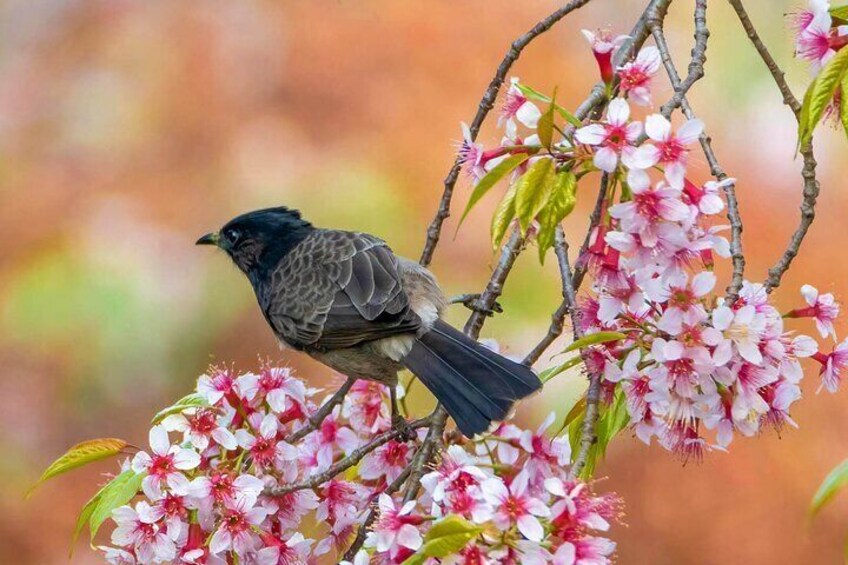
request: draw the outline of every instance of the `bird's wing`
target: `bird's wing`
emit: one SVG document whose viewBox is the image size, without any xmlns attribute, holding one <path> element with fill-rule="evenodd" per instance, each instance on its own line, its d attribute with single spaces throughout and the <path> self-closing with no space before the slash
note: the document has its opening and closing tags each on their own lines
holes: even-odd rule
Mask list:
<svg viewBox="0 0 848 565">
<path fill-rule="evenodd" d="M 294 248 L 280 263 L 272 276 L 266 312 L 269 321 L 288 343 L 297 347 L 313 347 L 326 350 L 350 347 L 363 342 L 415 331 L 420 327 L 420 320 L 411 309 L 398 272 L 397 259 L 384 241 L 367 234 L 328 230 L 317 230 Z"/>
</svg>

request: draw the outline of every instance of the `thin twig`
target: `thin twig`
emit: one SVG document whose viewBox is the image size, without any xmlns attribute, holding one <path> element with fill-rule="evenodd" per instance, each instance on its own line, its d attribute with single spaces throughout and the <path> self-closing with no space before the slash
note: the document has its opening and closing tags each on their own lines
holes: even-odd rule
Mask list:
<svg viewBox="0 0 848 565">
<path fill-rule="evenodd" d="M 784 104 L 790 107 L 795 115 L 798 116 L 801 110 L 801 104 L 792 92 L 785 79 L 785 74 L 780 68 L 767 48 L 759 36 L 744 7 L 741 0 L 728 0 L 731 5 L 734 9 L 747 35 L 766 65 L 783 97 Z"/>
<path fill-rule="evenodd" d="M 521 363 L 529 366 L 535 363 L 547 349 L 563 332 L 565 319 L 576 307 L 576 299 L 573 287 L 565 284 L 571 277 L 571 269 L 568 256 L 569 247 L 561 225 L 556 227 L 555 240 L 555 252 L 557 256 L 562 284 L 562 301 L 551 317 L 551 323 L 547 333 L 525 357 Z"/>
<path fill-rule="evenodd" d="M 706 12 L 707 4 L 706 0 L 696 0 L 694 20 L 695 24 L 695 44 L 691 52 L 691 57 L 687 77 L 674 86 L 674 94 L 670 100 L 660 108 L 660 113 L 667 118 L 671 117 L 672 112 L 682 104 L 688 92 L 694 84 L 705 75 L 704 66 L 706 59 L 707 42 L 710 34 L 706 24 Z M 655 35 L 657 30 L 662 30 L 662 25 L 652 22 L 650 31 Z"/>
<path fill-rule="evenodd" d="M 801 219 L 785 250 L 773 267 L 769 269 L 768 276 L 764 282 L 767 292 L 771 292 L 780 285 L 782 278 L 799 252 L 802 243 L 815 217 L 815 204 L 821 188 L 816 176 L 817 163 L 814 154 L 812 140 L 799 148 L 804 162 L 801 173 L 804 186 L 801 207 Z M 792 111 L 799 123 L 802 105 L 792 92 L 785 78 L 785 74 L 778 65 L 760 37 L 740 0 L 729 0 L 749 38 L 767 67 L 783 97 L 783 101 Z"/>
<path fill-rule="evenodd" d="M 265 494 L 272 496 L 280 496 L 295 491 L 315 488 L 328 481 L 359 463 L 364 457 L 386 443 L 399 438 L 406 430 L 391 429 L 376 436 L 365 445 L 355 449 L 349 454 L 322 472 L 315 474 L 301 482 L 282 485 L 266 489 Z M 413 430 L 429 426 L 433 423 L 431 417 L 427 417 L 408 423 L 409 428 Z"/>
<path fill-rule="evenodd" d="M 687 119 L 694 119 L 695 115 L 686 97 L 687 90 L 703 75 L 703 68 L 706 58 L 706 42 L 710 34 L 706 27 L 706 3 L 699 0 L 696 5 L 695 14 L 695 36 L 696 44 L 692 51 L 692 56 L 686 81 L 681 80 L 674 64 L 663 32 L 662 21 L 652 22 L 651 30 L 665 68 L 675 93 L 674 97 L 662 108 L 670 108 L 668 117 L 678 103 Z M 742 245 L 743 224 L 735 191 L 735 183 L 728 182 L 722 185 L 727 202 L 727 215 L 731 225 L 731 256 L 733 271 L 726 295 L 729 300 L 735 300 L 742 286 L 744 278 L 745 260 Z M 710 167 L 711 173 L 718 181 L 725 181 L 728 177 L 720 165 L 711 144 L 711 138 L 703 132 L 699 138 L 700 145 Z M 688 84 L 684 91 L 684 82 Z"/>
<path fill-rule="evenodd" d="M 501 86 L 504 82 L 508 73 L 525 48 L 538 36 L 547 31 L 568 14 L 588 3 L 591 0 L 572 0 L 539 22 L 530 30 L 515 40 L 504 57 L 479 104 L 477 112 L 469 127 L 471 139 L 475 140 L 482 124 L 493 107 Z M 443 223 L 449 217 L 452 196 L 462 165 L 461 159 L 458 155 L 444 182 L 444 189 L 437 212 L 428 229 L 425 245 L 419 262 L 424 266 L 429 266 L 440 237 Z"/>
<path fill-rule="evenodd" d="M 326 402 L 308 419 L 308 423 L 304 425 L 284 439 L 289 443 L 295 443 L 300 440 L 313 431 L 317 430 L 327 417 L 334 409 L 337 405 L 341 404 L 353 385 L 356 379 L 349 376 L 344 384 L 334 393 L 332 397 Z"/>
<path fill-rule="evenodd" d="M 800 207 L 801 217 L 799 225 L 794 232 L 786 249 L 775 265 L 769 269 L 767 278 L 764 284 L 767 292 L 771 292 L 780 285 L 783 276 L 800 250 L 801 245 L 815 217 L 815 209 L 816 201 L 820 191 L 820 184 L 816 177 L 816 169 L 817 163 L 814 156 L 812 145 L 812 140 L 800 148 L 804 163 L 801 173 L 804 185 L 802 202 Z"/>
<path fill-rule="evenodd" d="M 364 543 L 367 536 L 368 530 L 373 523 L 379 512 L 377 504 L 373 503 L 367 515 L 358 529 L 357 535 L 342 558 L 343 561 L 353 562 L 355 556 Z M 408 465 L 394 481 L 383 490 L 382 494 L 391 495 L 398 491 L 410 475 L 412 467 Z"/>
</svg>

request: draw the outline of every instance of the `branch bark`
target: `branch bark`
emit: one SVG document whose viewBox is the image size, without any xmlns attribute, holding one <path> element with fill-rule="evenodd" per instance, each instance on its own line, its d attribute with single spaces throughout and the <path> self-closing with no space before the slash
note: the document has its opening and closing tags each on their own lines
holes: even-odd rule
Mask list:
<svg viewBox="0 0 848 565">
<path fill-rule="evenodd" d="M 535 38 L 547 31 L 568 14 L 586 4 L 592 0 L 572 0 L 543 19 L 527 32 L 516 39 L 512 44 L 498 67 L 494 76 L 480 101 L 477 112 L 469 127 L 472 140 L 476 139 L 482 124 L 493 107 L 501 87 L 505 80 L 508 73 L 523 51 Z M 420 260 L 421 265 L 426 266 L 430 264 L 440 237 L 443 224 L 450 214 L 450 207 L 454 188 L 458 179 L 462 164 L 461 160 L 458 155 L 444 182 L 444 189 L 437 212 L 428 229 L 425 243 Z"/>
<path fill-rule="evenodd" d="M 695 25 L 695 42 L 686 80 L 682 82 L 673 62 L 663 31 L 663 20 L 651 22 L 651 31 L 658 48 L 666 71 L 675 93 L 671 100 L 662 107 L 661 111 L 668 119 L 675 108 L 680 107 L 687 119 L 694 119 L 695 115 L 686 97 L 689 89 L 703 76 L 709 32 L 706 26 L 706 0 L 697 0 L 694 17 Z M 727 298 L 732 301 L 737 297 L 744 281 L 745 260 L 742 244 L 743 223 L 735 191 L 735 183 L 726 183 L 723 188 L 727 202 L 727 216 L 731 226 L 731 239 L 730 244 L 733 269 L 732 277 L 726 293 Z M 711 139 L 705 131 L 698 139 L 713 176 L 719 181 L 726 181 L 728 177 L 720 165 L 712 147 Z"/>
<path fill-rule="evenodd" d="M 801 245 L 815 217 L 815 205 L 821 188 L 816 176 L 817 163 L 814 154 L 812 140 L 799 148 L 804 162 L 801 173 L 803 181 L 803 194 L 800 208 L 801 214 L 800 221 L 785 250 L 773 267 L 769 269 L 767 279 L 763 282 L 768 293 L 780 286 L 782 278 L 799 252 Z M 785 74 L 776 62 L 765 44 L 760 37 L 741 1 L 742 0 L 728 0 L 735 11 L 747 35 L 771 74 L 774 81 L 782 95 L 784 104 L 789 107 L 799 122 L 802 105 L 792 92 L 785 78 Z"/>
</svg>

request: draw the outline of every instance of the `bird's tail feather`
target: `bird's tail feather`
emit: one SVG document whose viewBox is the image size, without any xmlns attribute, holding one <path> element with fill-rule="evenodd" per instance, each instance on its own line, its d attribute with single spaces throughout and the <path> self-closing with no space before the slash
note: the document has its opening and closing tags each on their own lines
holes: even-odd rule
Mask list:
<svg viewBox="0 0 848 565">
<path fill-rule="evenodd" d="M 492 421 L 500 421 L 506 417 L 515 402 L 539 390 L 543 384 L 528 367 L 507 359 L 473 340 L 439 319 L 430 331 L 419 338 L 403 361 L 404 365 L 413 372 L 444 406 L 464 435 L 471 437 L 488 429 Z"/>
</svg>

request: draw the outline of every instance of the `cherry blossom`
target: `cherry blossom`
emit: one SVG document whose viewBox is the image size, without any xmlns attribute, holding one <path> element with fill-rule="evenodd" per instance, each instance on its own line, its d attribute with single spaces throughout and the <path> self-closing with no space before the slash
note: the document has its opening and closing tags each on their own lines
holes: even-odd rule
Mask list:
<svg viewBox="0 0 848 565">
<path fill-rule="evenodd" d="M 158 563 L 173 560 L 176 554 L 176 547 L 173 540 L 160 528 L 154 523 L 149 523 L 142 520 L 137 511 L 130 506 L 122 506 L 112 511 L 112 517 L 117 527 L 112 531 L 111 542 L 119 547 L 131 547 L 140 563 Z M 124 559 L 126 551 L 116 555 Z M 139 505 L 145 504 L 141 501 Z M 113 554 L 113 559 L 117 558 Z"/>
<path fill-rule="evenodd" d="M 792 318 L 810 317 L 815 319 L 816 327 L 822 338 L 830 336 L 836 339 L 836 332 L 833 323 L 839 315 L 839 305 L 835 300 L 833 295 L 829 293 L 825 294 L 820 294 L 816 288 L 810 285 L 803 285 L 800 292 L 809 306 L 802 308 L 793 310 L 786 316 Z"/>
<path fill-rule="evenodd" d="M 168 431 L 180 432 L 184 434 L 184 441 L 188 441 L 197 449 L 202 452 L 209 446 L 211 440 L 227 450 L 234 450 L 237 446 L 236 437 L 224 426 L 220 424 L 218 414 L 213 410 L 203 408 L 185 411 L 184 413 L 168 415 L 162 422 L 163 427 Z"/>
<path fill-rule="evenodd" d="M 541 541 L 544 535 L 544 530 L 539 518 L 550 516 L 550 511 L 543 501 L 528 494 L 527 481 L 517 479 L 509 486 L 505 485 L 503 481 L 494 478 L 486 480 L 482 485 L 482 489 L 493 508 L 492 520 L 496 527 L 503 529 L 517 527 L 521 534 L 531 541 Z"/>
<path fill-rule="evenodd" d="M 607 112 L 605 122 L 582 127 L 575 132 L 575 139 L 579 142 L 584 144 L 598 147 L 594 156 L 594 165 L 602 171 L 613 172 L 616 168 L 620 157 L 626 166 L 636 153 L 635 143 L 642 133 L 642 122 L 629 122 L 630 110 L 629 105 L 622 99 L 617 98 L 610 103 Z"/>
<path fill-rule="evenodd" d="M 593 53 L 598 64 L 602 80 L 607 83 L 611 83 L 614 76 L 614 70 L 612 64 L 612 59 L 615 52 L 629 37 L 621 35 L 613 37 L 611 31 L 605 29 L 594 32 L 584 29 L 582 33 L 591 46 Z"/>
<path fill-rule="evenodd" d="M 636 104 L 642 106 L 651 106 L 651 92 L 650 88 L 652 77 L 660 68 L 661 60 L 658 48 L 649 45 L 641 50 L 634 61 L 626 63 L 618 69 L 619 84 L 620 91 Z"/>
<path fill-rule="evenodd" d="M 654 143 L 642 145 L 634 158 L 641 163 L 659 164 L 664 167 L 666 179 L 673 188 L 681 191 L 684 187 L 688 150 L 687 146 L 695 142 L 704 130 L 703 121 L 696 119 L 688 120 L 679 129 L 676 134 L 672 132 L 671 122 L 660 114 L 652 114 L 647 117 L 645 123 L 645 132 Z"/>
<path fill-rule="evenodd" d="M 423 522 L 423 518 L 413 512 L 415 505 L 414 501 L 407 502 L 402 507 L 398 508 L 392 498 L 385 494 L 380 494 L 378 501 L 380 515 L 366 541 L 366 547 L 373 547 L 379 552 L 387 552 L 394 557 L 404 549 L 415 551 L 421 547 L 423 539 L 418 528 Z"/>
<path fill-rule="evenodd" d="M 539 108 L 525 96 L 519 87 L 519 79 L 516 77 L 512 77 L 502 105 L 499 121 L 499 125 L 503 125 L 504 122 L 515 120 L 528 128 L 535 129 L 541 116 L 541 112 Z"/>
<path fill-rule="evenodd" d="M 152 427 L 149 433 L 149 439 L 152 455 L 142 451 L 138 452 L 132 460 L 132 469 L 137 473 L 147 472 L 147 476 L 143 479 L 142 484 L 145 493 L 151 500 L 158 500 L 162 495 L 162 488 L 166 485 L 177 493 L 187 493 L 189 481 L 182 472 L 193 469 L 200 464 L 200 456 L 194 451 L 171 444 L 166 430 L 162 425 Z"/>
</svg>

